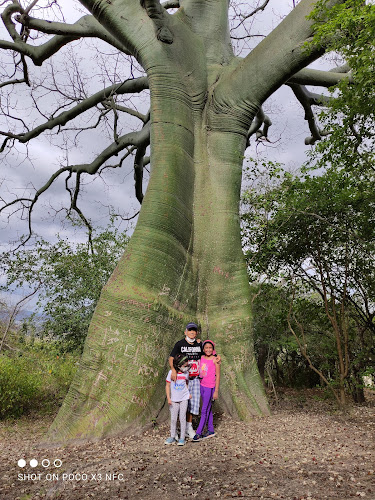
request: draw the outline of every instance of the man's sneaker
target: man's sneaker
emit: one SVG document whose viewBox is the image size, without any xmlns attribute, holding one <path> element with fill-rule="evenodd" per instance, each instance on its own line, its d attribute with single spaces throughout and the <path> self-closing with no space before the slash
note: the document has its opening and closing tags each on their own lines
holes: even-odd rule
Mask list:
<svg viewBox="0 0 375 500">
<path fill-rule="evenodd" d="M 185 445 L 185 439 L 179 439 L 177 443 L 177 446 L 181 446 Z"/>
<path fill-rule="evenodd" d="M 168 445 L 174 444 L 176 441 L 177 440 L 173 437 L 169 437 L 165 440 L 165 444 Z"/>
<path fill-rule="evenodd" d="M 216 435 L 214 431 L 207 431 L 207 433 L 203 435 L 203 439 L 210 438 L 210 437 L 214 437 Z"/>
<path fill-rule="evenodd" d="M 190 427 L 186 429 L 185 437 L 187 437 L 191 439 L 193 439 L 195 436 L 196 435 L 194 429 L 191 427 Z"/>
<path fill-rule="evenodd" d="M 194 439 L 193 437 L 192 442 L 197 442 L 201 440 L 202 440 L 203 436 L 200 434 L 195 434 Z"/>
</svg>

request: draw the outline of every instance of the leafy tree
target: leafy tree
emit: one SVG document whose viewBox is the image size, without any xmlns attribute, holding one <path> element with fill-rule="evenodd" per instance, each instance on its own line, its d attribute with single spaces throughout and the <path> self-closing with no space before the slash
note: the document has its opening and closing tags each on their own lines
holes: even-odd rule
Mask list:
<svg viewBox="0 0 375 500">
<path fill-rule="evenodd" d="M 298 343 L 292 333 L 288 324 L 288 312 L 292 298 L 291 290 L 287 288 L 287 283 L 277 285 L 265 283 L 252 286 L 257 289 L 253 297 L 254 329 L 254 342 L 260 373 L 269 386 L 314 387 L 320 383 L 320 377 L 318 373 L 312 371 L 306 359 L 302 354 Z M 306 294 L 298 298 L 294 303 L 292 324 L 295 329 L 299 324 L 303 324 L 310 360 L 315 367 L 329 378 L 329 371 L 334 372 L 335 348 L 327 319 L 320 302 Z"/>
<path fill-rule="evenodd" d="M 44 316 L 40 327 L 44 333 L 61 340 L 63 348 L 69 350 L 81 349 L 86 336 L 91 318 L 103 287 L 108 280 L 125 248 L 129 239 L 127 235 L 110 226 L 97 234 L 93 233 L 90 244 L 84 243 L 73 244 L 59 236 L 56 243 L 50 243 L 38 237 L 30 248 L 20 248 L 14 252 L 6 252 L 1 255 L 2 269 L 7 282 L 1 288 L 7 291 L 23 287 L 38 290 L 38 297 L 37 306 Z"/>
<path fill-rule="evenodd" d="M 280 271 L 290 277 L 297 277 L 319 292 L 324 300 L 327 315 L 336 333 L 336 349 L 339 356 L 341 401 L 345 399 L 344 382 L 349 385 L 354 398 L 358 401 L 363 400 L 362 375 L 373 366 L 373 354 L 374 272 L 372 264 L 373 248 L 373 203 L 372 188 L 374 168 L 374 125 L 375 83 L 373 70 L 374 60 L 374 7 L 355 0 L 351 2 L 344 2 L 333 7 L 327 20 L 327 2 L 318 2 L 310 18 L 315 21 L 314 47 L 330 49 L 344 58 L 347 63 L 341 68 L 344 72 L 350 66 L 352 79 L 339 82 L 331 89 L 332 98 L 319 98 L 326 100 L 327 108 L 319 115 L 324 128 L 310 127 L 313 136 L 306 142 L 313 144 L 317 140 L 321 140 L 310 154 L 310 161 L 304 172 L 315 171 L 318 176 L 325 172 L 321 178 L 307 177 L 293 178 L 288 174 L 282 174 L 280 165 L 270 165 L 270 182 L 275 184 L 282 175 L 286 176 L 281 189 L 269 189 L 259 193 L 247 193 L 247 198 L 253 219 L 246 215 L 248 245 L 262 246 L 260 262 L 257 257 L 252 268 L 256 273 L 266 268 L 271 276 Z M 311 106 L 319 97 L 291 84 L 293 90 L 305 108 L 308 119 L 312 117 Z M 267 218 L 275 217 L 280 225 L 280 234 L 272 237 L 269 233 L 275 231 L 274 220 L 270 225 Z M 274 254 L 276 244 L 280 244 L 279 252 L 284 256 Z M 310 355 L 315 343 L 309 338 Z M 306 331 L 309 326 L 300 322 L 300 327 Z M 306 289 L 295 292 L 305 296 Z M 253 234 L 248 229 L 258 227 Z"/>
<path fill-rule="evenodd" d="M 71 207 L 80 213 L 78 193 L 84 176 L 100 173 L 109 166 L 119 166 L 133 151 L 136 192 L 142 206 L 136 229 L 123 257 L 103 291 L 92 320 L 79 371 L 52 429 L 53 436 L 62 438 L 115 432 L 131 424 L 152 418 L 161 398 L 166 359 L 172 345 L 188 320 L 195 319 L 202 324 L 203 335 L 214 336 L 223 359 L 222 405 L 231 413 L 245 419 L 254 414 L 268 413 L 268 407 L 254 358 L 251 337 L 251 313 L 248 278 L 242 252 L 238 211 L 243 157 L 251 134 L 266 135 L 270 123 L 261 106 L 283 83 L 327 86 L 349 77 L 344 73 L 311 70 L 305 67 L 322 55 L 321 48 L 306 49 L 305 44 L 314 33 L 313 21 L 305 17 L 313 11 L 314 1 L 302 0 L 277 27 L 243 58 L 235 56 L 230 40 L 229 23 L 229 4 L 227 0 L 166 2 L 163 6 L 156 0 L 80 0 L 90 13 L 72 25 L 31 17 L 31 6 L 24 8 L 17 1 L 5 2 L 2 17 L 11 40 L 0 41 L 0 47 L 21 54 L 18 66 L 24 83 L 31 84 L 26 58 L 39 65 L 77 38 L 94 37 L 102 39 L 139 64 L 146 76 L 132 79 L 124 77 L 117 64 L 109 85 L 88 96 L 82 89 L 82 79 L 72 80 L 71 92 L 61 91 L 59 104 L 38 126 L 25 127 L 8 113 L 11 130 L 5 133 L 4 150 L 16 141 L 26 143 L 45 130 L 55 127 L 59 129 L 85 111 L 98 108 L 98 121 L 113 114 L 113 142 L 93 159 L 77 166 L 65 162 L 33 196 L 5 202 L 5 209 L 19 207 L 31 214 L 37 200 L 59 176 L 76 177 L 75 188 L 70 188 Z M 150 92 L 150 115 L 130 110 L 141 122 L 141 129 L 123 134 L 119 114 L 130 109 L 120 96 L 147 88 Z M 146 195 L 142 191 L 143 166 L 149 162 L 145 155 L 149 143 L 151 147 L 151 173 Z M 266 1 L 263 6 L 240 13 L 239 30 L 256 11 L 267 6 Z M 34 32 L 55 35 L 37 46 L 29 34 Z M 14 76 L 10 75 L 3 88 L 15 85 Z M 341 1 L 328 2 L 328 12 Z M 110 159 L 120 154 L 120 161 L 110 165 Z M 169 7 L 178 7 L 177 11 L 169 13 Z"/>
<path fill-rule="evenodd" d="M 373 355 L 375 299 L 375 269 L 373 264 L 375 247 L 373 227 L 375 201 L 371 182 L 367 179 L 360 181 L 348 171 L 328 168 L 324 174 L 314 177 L 309 176 L 295 177 L 290 174 L 285 175 L 278 186 L 266 192 L 258 194 L 255 188 L 247 193 L 246 200 L 250 211 L 244 214 L 244 232 L 248 249 L 247 254 L 252 267 L 257 273 L 265 273 L 276 281 L 281 279 L 292 281 L 298 288 L 297 295 L 303 297 L 306 293 L 318 295 L 331 325 L 335 347 L 338 370 L 338 384 L 341 404 L 345 404 L 345 384 L 351 379 L 356 379 L 356 387 L 365 369 L 373 365 Z M 308 357 L 304 349 L 307 328 L 293 315 L 295 326 L 289 325 L 291 331 L 304 338 L 299 349 Z"/>
</svg>

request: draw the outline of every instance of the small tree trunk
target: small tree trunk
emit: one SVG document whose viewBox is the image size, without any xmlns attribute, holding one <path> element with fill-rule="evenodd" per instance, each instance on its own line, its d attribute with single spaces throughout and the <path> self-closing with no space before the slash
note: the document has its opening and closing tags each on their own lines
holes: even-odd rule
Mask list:
<svg viewBox="0 0 375 500">
<path fill-rule="evenodd" d="M 264 385 L 265 385 L 265 367 L 268 356 L 268 351 L 267 347 L 263 344 L 259 347 L 258 352 L 257 359 L 257 363 L 260 375 Z"/>
</svg>

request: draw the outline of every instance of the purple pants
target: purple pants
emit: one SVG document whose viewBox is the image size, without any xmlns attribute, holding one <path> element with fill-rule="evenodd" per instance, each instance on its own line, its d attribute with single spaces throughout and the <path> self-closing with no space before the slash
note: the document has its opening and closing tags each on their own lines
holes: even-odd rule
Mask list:
<svg viewBox="0 0 375 500">
<path fill-rule="evenodd" d="M 199 425 L 196 431 L 197 434 L 203 434 L 204 428 L 207 423 L 207 430 L 213 432 L 214 430 L 213 422 L 212 403 L 212 399 L 215 389 L 216 388 L 208 388 L 201 385 L 200 389 L 202 400 L 201 417 Z"/>
</svg>

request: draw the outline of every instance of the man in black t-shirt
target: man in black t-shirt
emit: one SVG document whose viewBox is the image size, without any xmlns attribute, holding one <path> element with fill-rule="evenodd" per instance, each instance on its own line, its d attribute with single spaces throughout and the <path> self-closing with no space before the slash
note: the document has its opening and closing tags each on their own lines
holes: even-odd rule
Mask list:
<svg viewBox="0 0 375 500">
<path fill-rule="evenodd" d="M 193 414 L 199 415 L 200 395 L 200 386 L 199 371 L 200 359 L 203 352 L 201 342 L 196 340 L 198 330 L 198 326 L 194 323 L 188 323 L 185 330 L 185 338 L 177 342 L 170 353 L 169 364 L 172 371 L 171 379 L 175 381 L 176 373 L 173 367 L 173 359 L 175 355 L 180 354 L 188 355 L 189 363 L 189 391 L 192 397 L 189 401 L 188 405 L 186 431 L 186 435 L 192 439 L 195 434 L 192 425 Z"/>
</svg>

